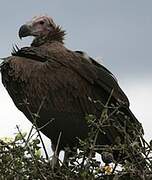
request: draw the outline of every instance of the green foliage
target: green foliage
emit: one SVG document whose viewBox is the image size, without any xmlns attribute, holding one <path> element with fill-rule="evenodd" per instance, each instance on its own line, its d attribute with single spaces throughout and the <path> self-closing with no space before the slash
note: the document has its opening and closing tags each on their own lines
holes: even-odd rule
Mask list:
<svg viewBox="0 0 152 180">
<path fill-rule="evenodd" d="M 139 137 L 140 133 L 136 133 L 136 128 L 133 130 L 134 140 L 129 137 L 126 132 L 126 128 L 116 121 L 112 122 L 109 121 L 109 116 L 105 108 L 99 120 L 94 115 L 88 115 L 86 118 L 90 131 L 87 138 L 83 140 L 78 139 L 79 143 L 79 150 L 75 148 L 75 152 L 71 152 L 69 148 L 65 149 L 66 153 L 72 153 L 73 155 L 66 161 L 62 162 L 56 157 L 60 164 L 60 165 L 52 169 L 52 162 L 48 155 L 38 128 L 35 126 L 38 135 L 34 139 L 35 132 L 33 132 L 34 127 L 33 125 L 29 134 L 20 131 L 17 126 L 18 132 L 14 138 L 4 138 L 0 140 L 0 179 L 9 180 L 15 179 L 16 180 L 26 180 L 30 179 L 35 180 L 77 180 L 92 180 L 96 179 L 111 180 L 148 180 L 152 179 L 152 140 L 149 144 L 145 141 L 142 135 Z M 115 138 L 115 143 L 112 145 L 97 145 L 96 143 L 99 133 L 104 133 L 106 127 L 111 127 L 111 125 L 115 127 L 120 131 L 124 133 L 124 142 L 122 143 L 119 136 Z M 102 159 L 105 163 L 99 161 L 95 156 L 95 152 L 101 152 L 102 156 Z M 120 157 L 116 160 L 113 156 L 113 152 L 119 152 Z M 45 153 L 45 158 L 42 154 L 42 148 Z M 139 145 L 138 139 L 140 138 L 141 144 Z M 117 110 L 115 113 L 122 113 Z"/>
<path fill-rule="evenodd" d="M 14 140 L 12 138 L 9 142 L 5 140 L 0 140 L 0 171 L 1 179 L 10 179 L 14 178 L 23 179 L 28 179 L 29 177 L 33 179 L 33 178 L 37 179 L 38 170 L 39 168 L 38 167 L 43 165 L 44 162 L 45 164 L 45 160 L 40 154 L 40 142 L 38 138 L 29 141 L 28 143 L 25 138 L 27 134 L 19 132 L 15 137 Z"/>
</svg>

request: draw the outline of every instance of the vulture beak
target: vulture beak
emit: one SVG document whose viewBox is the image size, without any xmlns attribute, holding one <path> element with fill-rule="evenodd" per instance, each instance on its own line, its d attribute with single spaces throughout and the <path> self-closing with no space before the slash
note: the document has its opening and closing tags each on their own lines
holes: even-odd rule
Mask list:
<svg viewBox="0 0 152 180">
<path fill-rule="evenodd" d="M 31 34 L 31 30 L 28 25 L 25 24 L 21 26 L 19 30 L 19 31 L 18 35 L 19 33 L 19 38 L 22 39 L 24 37 L 30 36 Z"/>
</svg>

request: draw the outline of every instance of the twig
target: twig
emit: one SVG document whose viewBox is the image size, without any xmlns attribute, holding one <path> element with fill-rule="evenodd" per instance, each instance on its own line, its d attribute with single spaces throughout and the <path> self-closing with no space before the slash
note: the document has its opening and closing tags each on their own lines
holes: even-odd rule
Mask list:
<svg viewBox="0 0 152 180">
<path fill-rule="evenodd" d="M 46 159 L 49 160 L 49 157 L 46 149 L 42 138 L 38 128 L 37 124 L 36 120 L 37 122 L 37 116 L 39 116 L 39 114 L 37 114 L 37 115 L 34 119 L 34 117 L 28 106 L 27 102 L 25 102 L 26 107 L 28 111 L 31 116 L 31 118 L 32 118 L 34 123 L 33 123 L 35 127 L 39 137 L 42 144 L 43 149 L 45 153 Z M 40 113 L 40 111 L 44 102 L 45 98 L 44 97 L 41 103 L 37 112 L 38 113 Z M 31 127 L 31 132 L 33 130 Z M 23 101 L 24 103 L 24 100 Z"/>
</svg>

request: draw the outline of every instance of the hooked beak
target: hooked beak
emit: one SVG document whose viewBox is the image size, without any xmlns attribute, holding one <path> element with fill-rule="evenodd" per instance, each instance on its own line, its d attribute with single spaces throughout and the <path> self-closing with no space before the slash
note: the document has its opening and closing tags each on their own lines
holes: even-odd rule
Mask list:
<svg viewBox="0 0 152 180">
<path fill-rule="evenodd" d="M 22 39 L 24 37 L 30 36 L 31 34 L 31 30 L 29 26 L 25 24 L 21 26 L 19 30 L 19 33 L 18 34 L 20 39 Z"/>
</svg>

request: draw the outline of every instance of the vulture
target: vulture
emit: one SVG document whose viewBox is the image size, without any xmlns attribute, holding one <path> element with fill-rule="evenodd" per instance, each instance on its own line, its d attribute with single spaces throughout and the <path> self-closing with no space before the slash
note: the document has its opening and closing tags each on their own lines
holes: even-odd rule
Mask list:
<svg viewBox="0 0 152 180">
<path fill-rule="evenodd" d="M 2 82 L 17 108 L 34 124 L 36 123 L 41 132 L 51 139 L 53 152 L 57 149 L 57 154 L 68 147 L 72 150 L 79 147 L 79 139 L 83 140 L 88 137 L 90 127 L 87 122 L 86 116 L 91 114 L 96 117 L 96 121 L 100 120 L 101 114 L 106 106 L 108 118 L 109 126 L 105 126 L 103 131 L 99 132 L 96 142 L 97 145 L 115 145 L 117 137 L 121 138 L 119 143 L 123 143 L 126 134 L 130 137 L 132 143 L 136 140 L 137 136 L 143 133 L 141 124 L 136 118 L 129 108 L 129 101 L 127 97 L 120 87 L 117 80 L 109 70 L 92 58 L 81 51 L 73 51 L 64 46 L 64 40 L 65 32 L 60 26 L 55 23 L 51 17 L 45 16 L 37 16 L 20 27 L 19 32 L 19 37 L 22 38 L 29 36 L 33 36 L 33 40 L 30 46 L 21 48 L 14 48 L 12 55 L 4 59 L 4 61 L 1 66 Z M 127 130 L 125 133 L 120 130 L 114 124 L 118 123 Z M 119 111 L 114 111 L 114 106 Z"/>
</svg>

